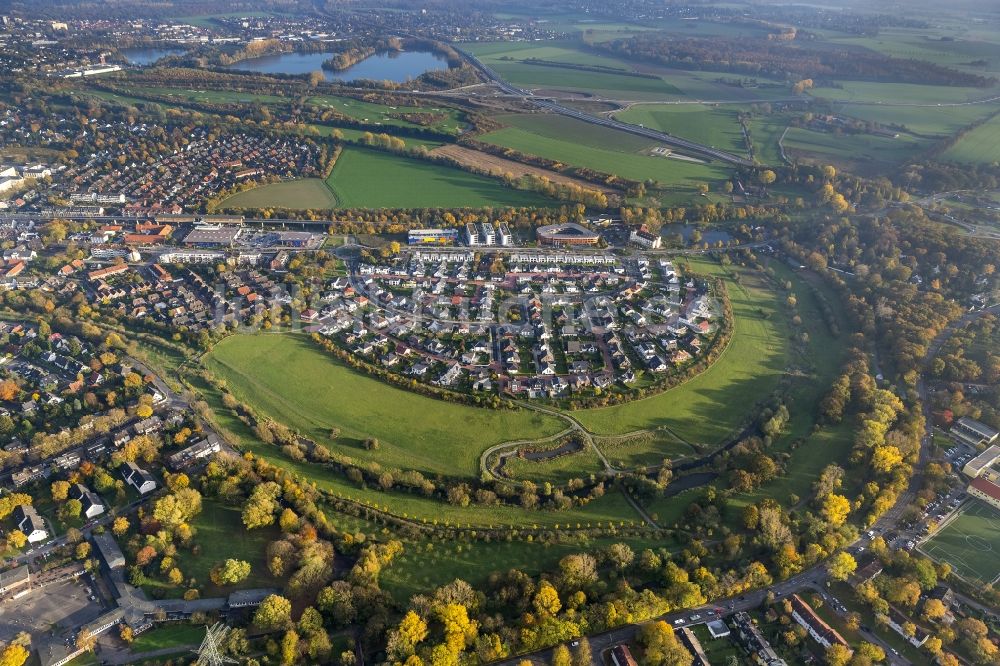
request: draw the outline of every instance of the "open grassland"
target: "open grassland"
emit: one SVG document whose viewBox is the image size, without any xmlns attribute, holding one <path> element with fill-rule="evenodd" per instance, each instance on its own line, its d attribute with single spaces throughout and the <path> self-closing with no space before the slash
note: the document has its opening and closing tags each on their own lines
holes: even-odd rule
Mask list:
<svg viewBox="0 0 1000 666">
<path fill-rule="evenodd" d="M 436 400 L 385 384 L 341 365 L 303 336 L 267 334 L 252 336 L 234 336 L 221 341 L 205 359 L 206 366 L 228 382 L 235 395 L 270 416 L 341 453 L 405 469 L 414 469 L 433 474 L 475 476 L 480 453 L 491 445 L 514 439 L 531 439 L 555 434 L 565 427 L 562 421 L 533 412 L 488 410 Z M 369 453 L 359 445 L 367 437 L 379 438 L 381 449 Z M 341 428 L 341 436 L 335 440 L 328 439 L 331 427 Z"/>
<path fill-rule="evenodd" d="M 928 147 L 931 143 L 905 134 L 892 138 L 863 134 L 835 134 L 794 127 L 786 133 L 783 144 L 788 158 L 831 163 L 859 170 L 872 171 L 897 166 L 917 155 L 921 149 Z"/>
<path fill-rule="evenodd" d="M 1000 161 L 1000 115 L 996 115 L 986 122 L 972 130 L 962 137 L 950 148 L 940 155 L 940 159 L 970 164 L 975 163 L 992 163 Z"/>
<path fill-rule="evenodd" d="M 529 43 L 500 42 L 467 45 L 468 49 L 493 68 L 504 78 L 515 85 L 526 88 L 581 92 L 612 98 L 651 100 L 679 94 L 679 90 L 658 76 L 631 76 L 627 74 L 635 71 L 633 65 L 621 59 L 592 52 L 584 44 L 575 42 Z M 594 67 L 601 69 L 583 70 L 559 65 Z"/>
<path fill-rule="evenodd" d="M 405 208 L 438 207 L 536 206 L 555 203 L 536 194 L 507 188 L 490 178 L 465 172 L 456 168 L 424 162 L 407 157 L 358 148 L 344 148 L 327 182 L 342 207 Z"/>
<path fill-rule="evenodd" d="M 893 27 L 880 29 L 877 36 L 851 37 L 840 35 L 828 40 L 835 43 L 866 48 L 896 58 L 922 60 L 980 75 L 988 75 L 1000 71 L 1000 45 L 994 42 L 974 39 L 964 39 L 956 34 L 947 35 L 948 39 L 942 39 L 945 35 L 939 30 Z M 984 64 L 972 65 L 973 61 Z"/>
<path fill-rule="evenodd" d="M 961 106 L 913 106 L 853 105 L 843 105 L 841 110 L 843 114 L 857 119 L 879 123 L 886 126 L 903 126 L 906 131 L 928 137 L 941 137 L 950 135 L 978 120 L 987 116 L 999 108 L 996 104 L 981 104 Z"/>
<path fill-rule="evenodd" d="M 291 209 L 329 209 L 336 206 L 337 201 L 331 190 L 321 178 L 307 178 L 268 184 L 238 193 L 225 200 L 219 205 L 224 208 L 268 208 Z"/>
<path fill-rule="evenodd" d="M 921 550 L 934 559 L 949 564 L 954 572 L 969 582 L 978 585 L 995 584 L 1000 576 L 1000 511 L 977 499 L 972 499 L 964 508 L 962 513 L 921 546 Z"/>
<path fill-rule="evenodd" d="M 756 160 L 761 163 L 771 165 L 780 165 L 784 163 L 781 153 L 780 146 L 781 137 L 788 125 L 788 118 L 780 114 L 755 117 L 749 123 L 750 133 L 754 148 L 754 155 Z"/>
<path fill-rule="evenodd" d="M 606 408 L 575 412 L 574 416 L 591 431 L 600 434 L 620 434 L 639 430 L 664 428 L 682 440 L 707 449 L 719 445 L 739 427 L 754 404 L 773 392 L 784 371 L 788 355 L 788 325 L 780 308 L 780 297 L 758 275 L 734 267 L 724 268 L 710 260 L 691 261 L 691 268 L 696 273 L 724 276 L 734 311 L 734 332 L 729 346 L 717 361 L 703 373 L 675 388 L 645 399 Z M 736 272 L 741 272 L 741 284 L 732 279 Z"/>
<path fill-rule="evenodd" d="M 480 137 L 484 141 L 575 166 L 584 167 L 638 181 L 652 179 L 664 186 L 692 192 L 698 183 L 717 181 L 726 177 L 727 169 L 721 165 L 696 163 L 648 154 L 650 150 L 660 144 L 644 138 L 565 117 L 548 114 L 503 115 L 499 118 L 507 127 Z"/>
<path fill-rule="evenodd" d="M 341 96 L 323 95 L 310 98 L 308 102 L 313 105 L 334 110 L 358 121 L 410 128 L 422 127 L 423 125 L 401 118 L 392 117 L 399 114 L 420 114 L 429 117 L 442 114 L 445 116 L 427 127 L 456 134 L 464 124 L 461 113 L 456 109 L 445 107 L 392 106 Z"/>
<path fill-rule="evenodd" d="M 698 104 L 686 105 L 667 105 L 645 104 L 632 106 L 627 110 L 614 115 L 622 121 L 662 131 L 740 155 L 745 154 L 746 146 L 735 107 L 716 107 Z"/>
<path fill-rule="evenodd" d="M 844 81 L 838 83 L 838 87 L 817 87 L 810 91 L 811 96 L 842 102 L 853 102 L 891 106 L 898 105 L 921 105 L 934 106 L 938 104 L 960 104 L 995 97 L 999 92 L 995 89 L 986 89 L 973 87 L 939 86 L 904 83 L 891 83 L 856 81 Z"/>
</svg>

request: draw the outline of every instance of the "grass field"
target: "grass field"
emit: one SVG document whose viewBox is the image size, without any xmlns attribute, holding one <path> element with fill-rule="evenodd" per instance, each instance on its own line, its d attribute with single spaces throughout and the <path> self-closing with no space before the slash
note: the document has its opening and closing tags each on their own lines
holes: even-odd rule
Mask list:
<svg viewBox="0 0 1000 666">
<path fill-rule="evenodd" d="M 614 115 L 617 119 L 627 122 L 666 132 L 740 155 L 746 154 L 746 146 L 738 120 L 736 107 L 717 107 L 696 104 L 686 105 L 665 105 L 645 104 L 633 106 L 627 110 Z"/>
<path fill-rule="evenodd" d="M 981 585 L 996 583 L 1000 575 L 1000 512 L 984 502 L 973 499 L 966 505 L 959 516 L 948 523 L 919 548 L 925 553 L 936 560 L 948 563 L 954 572 L 971 583 Z"/>
<path fill-rule="evenodd" d="M 969 132 L 939 157 L 943 160 L 965 163 L 992 163 L 1000 161 L 1000 115 L 996 115 L 983 124 Z"/>
<path fill-rule="evenodd" d="M 681 91 L 659 77 L 643 77 L 626 75 L 634 70 L 631 64 L 619 59 L 587 51 L 582 44 L 567 41 L 538 43 L 510 42 L 471 44 L 466 46 L 508 81 L 522 87 L 586 92 L 604 97 L 652 100 L 678 95 Z M 559 64 L 600 67 L 601 70 L 582 70 L 559 66 Z M 622 74 L 602 70 L 618 70 Z"/>
<path fill-rule="evenodd" d="M 203 626 L 184 623 L 170 623 L 147 631 L 137 636 L 131 645 L 131 652 L 136 653 L 147 652 L 175 647 L 182 649 L 188 646 L 200 644 L 205 635 L 205 630 Z"/>
<path fill-rule="evenodd" d="M 319 107 L 332 109 L 356 120 L 393 126 L 415 128 L 422 125 L 399 118 L 394 118 L 391 114 L 422 114 L 435 115 L 442 113 L 446 115 L 444 119 L 430 126 L 435 129 L 455 133 L 464 125 L 461 113 L 456 109 L 445 107 L 422 107 L 404 106 L 394 107 L 360 100 L 350 97 L 325 95 L 310 98 L 308 102 Z"/>
<path fill-rule="evenodd" d="M 811 96 L 842 102 L 856 102 L 874 104 L 895 105 L 924 104 L 928 105 L 945 104 L 956 104 L 985 99 L 996 95 L 995 90 L 972 87 L 938 86 L 904 83 L 891 83 L 856 81 L 838 81 L 838 87 L 816 87 L 809 92 Z"/>
<path fill-rule="evenodd" d="M 787 324 L 780 310 L 780 297 L 751 272 L 743 272 L 741 284 L 737 284 L 728 274 L 727 285 L 735 316 L 735 331 L 729 347 L 713 365 L 700 375 L 677 387 L 649 398 L 611 407 L 575 412 L 574 416 L 590 430 L 600 434 L 619 434 L 639 430 L 664 427 L 684 441 L 709 449 L 722 442 L 741 424 L 751 406 L 772 392 L 783 374 L 788 355 Z M 726 276 L 727 271 L 717 264 L 707 260 L 691 261 L 693 272 Z"/>
<path fill-rule="evenodd" d="M 561 421 L 532 412 L 494 411 L 440 401 L 393 387 L 341 365 L 304 337 L 274 334 L 229 337 L 218 344 L 204 360 L 209 368 L 227 381 L 234 393 L 265 413 L 346 455 L 376 460 L 387 465 L 426 472 L 467 476 L 476 474 L 479 456 L 486 447 L 508 440 L 549 436 L 566 427 Z M 379 438 L 381 450 L 368 453 L 359 444 L 367 437 Z M 343 432 L 336 441 L 329 440 L 330 428 L 336 426 Z"/>
<path fill-rule="evenodd" d="M 501 115 L 498 119 L 508 127 L 482 136 L 487 142 L 562 162 L 567 165 L 584 167 L 638 181 L 653 179 L 662 185 L 693 192 L 697 184 L 717 181 L 726 177 L 728 170 L 722 166 L 693 163 L 647 154 L 657 143 L 634 135 L 594 125 L 570 118 L 548 114 Z"/>
<path fill-rule="evenodd" d="M 465 172 L 455 168 L 421 161 L 411 158 L 358 148 L 344 148 L 327 182 L 342 207 L 406 208 L 433 207 L 542 206 L 556 203 L 532 193 L 507 188 L 489 178 Z"/>
<path fill-rule="evenodd" d="M 268 184 L 238 193 L 224 200 L 219 206 L 225 208 L 268 208 L 291 209 L 329 209 L 336 206 L 337 201 L 331 190 L 321 178 L 307 178 Z"/>
<path fill-rule="evenodd" d="M 757 117 L 750 121 L 749 126 L 755 152 L 755 158 L 761 163 L 771 165 L 780 165 L 784 163 L 781 154 L 779 142 L 783 133 L 788 125 L 788 120 L 784 115 L 777 114 L 773 115 Z"/>
<path fill-rule="evenodd" d="M 837 164 L 856 169 L 874 169 L 879 170 L 898 165 L 913 157 L 929 143 L 903 133 L 898 138 L 891 138 L 865 134 L 846 134 L 840 135 L 794 127 L 787 132 L 783 145 L 789 158 L 799 157 L 806 159 Z"/>
</svg>

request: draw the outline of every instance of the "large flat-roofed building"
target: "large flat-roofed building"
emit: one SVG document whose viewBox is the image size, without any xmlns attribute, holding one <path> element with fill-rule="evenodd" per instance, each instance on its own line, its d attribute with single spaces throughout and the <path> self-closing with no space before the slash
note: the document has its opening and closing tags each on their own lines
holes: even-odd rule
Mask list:
<svg viewBox="0 0 1000 666">
<path fill-rule="evenodd" d="M 454 229 L 413 229 L 408 232 L 408 245 L 453 244 L 458 240 L 459 234 L 458 230 Z"/>
<path fill-rule="evenodd" d="M 978 455 L 967 462 L 961 471 L 970 478 L 975 478 L 979 477 L 987 470 L 1000 460 L 1000 445 L 995 444 L 990 446 Z"/>
<path fill-rule="evenodd" d="M 540 226 L 536 231 L 536 236 L 540 244 L 547 245 L 596 245 L 600 240 L 600 235 L 579 224 L 573 223 Z"/>
<path fill-rule="evenodd" d="M 243 231 L 241 227 L 232 225 L 199 225 L 190 231 L 183 240 L 184 245 L 191 247 L 232 247 Z"/>
<path fill-rule="evenodd" d="M 975 446 L 987 446 L 995 443 L 1000 437 L 1000 432 L 974 419 L 966 417 L 961 417 L 952 426 L 950 430 L 951 434 L 960 440 Z"/>
</svg>

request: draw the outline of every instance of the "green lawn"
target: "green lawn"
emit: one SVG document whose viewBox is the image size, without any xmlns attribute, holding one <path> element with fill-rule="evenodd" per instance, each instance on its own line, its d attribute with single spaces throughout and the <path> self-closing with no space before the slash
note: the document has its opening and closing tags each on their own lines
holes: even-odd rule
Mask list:
<svg viewBox="0 0 1000 666">
<path fill-rule="evenodd" d="M 1000 160 L 1000 115 L 996 115 L 978 127 L 969 132 L 939 157 L 943 160 L 965 163 L 994 163 Z"/>
<path fill-rule="evenodd" d="M 948 563 L 954 572 L 971 583 L 982 585 L 996 582 L 1000 574 L 1000 559 L 997 555 L 1000 550 L 1000 511 L 979 500 L 971 499 L 960 514 L 920 547 L 922 551 L 936 560 Z"/>
<path fill-rule="evenodd" d="M 504 187 L 498 181 L 454 168 L 396 155 L 351 147 L 343 150 L 327 182 L 343 207 L 406 208 L 435 207 L 485 207 L 489 206 L 512 207 L 555 205 L 552 201 L 531 193 Z"/>
<path fill-rule="evenodd" d="M 678 136 L 740 155 L 746 155 L 746 146 L 737 115 L 737 109 L 733 107 L 721 107 L 697 104 L 683 105 L 670 105 L 643 104 L 631 106 L 628 110 L 614 115 L 620 120 L 673 134 Z"/>
<path fill-rule="evenodd" d="M 729 347 L 713 365 L 700 375 L 673 389 L 645 399 L 606 408 L 575 412 L 574 416 L 591 431 L 602 434 L 615 434 L 664 427 L 684 440 L 706 448 L 711 448 L 721 443 L 737 429 L 753 405 L 773 392 L 784 371 L 788 355 L 787 333 L 788 325 L 780 309 L 780 297 L 751 272 L 743 271 L 741 286 L 728 275 L 726 281 L 735 316 L 735 330 Z M 692 261 L 692 271 L 726 276 L 727 271 L 717 264 L 707 260 Z"/>
<path fill-rule="evenodd" d="M 192 645 L 199 645 L 206 634 L 204 626 L 182 623 L 172 623 L 153 628 L 135 637 L 130 649 L 134 653 L 141 653 L 176 647 L 180 650 Z"/>
<path fill-rule="evenodd" d="M 695 163 L 649 154 L 659 143 L 635 135 L 552 114 L 520 114 L 497 117 L 507 127 L 480 137 L 484 141 L 553 160 L 572 166 L 584 167 L 638 181 L 653 179 L 662 185 L 693 192 L 697 184 L 718 181 L 727 177 L 728 171 L 724 166 Z"/>
<path fill-rule="evenodd" d="M 341 453 L 405 469 L 416 469 L 426 472 L 468 476 L 477 474 L 479 456 L 486 447 L 508 440 L 549 436 L 564 429 L 562 421 L 532 412 L 495 411 L 441 401 L 394 387 L 345 367 L 302 336 L 267 334 L 252 336 L 232 336 L 220 342 L 204 360 L 212 371 L 226 379 L 235 394 L 264 412 Z M 358 443 L 367 437 L 376 437 L 382 442 L 379 451 L 367 452 Z M 328 439 L 333 425 L 343 430 L 336 442 Z"/>
<path fill-rule="evenodd" d="M 236 589 L 280 586 L 280 582 L 273 578 L 267 568 L 265 551 L 267 543 L 279 537 L 279 532 L 275 527 L 247 530 L 242 523 L 240 508 L 225 505 L 213 500 L 203 500 L 203 511 L 191 523 L 196 530 L 195 542 L 202 546 L 199 556 L 180 553 L 181 567 L 187 577 L 194 577 L 207 588 L 205 596 L 224 595 Z M 241 559 L 250 563 L 252 567 L 250 576 L 238 585 L 218 588 L 209 580 L 209 573 L 215 565 L 229 558 Z"/>
<path fill-rule="evenodd" d="M 337 201 L 331 190 L 321 178 L 305 178 L 268 184 L 235 194 L 222 202 L 220 208 L 268 208 L 291 209 L 329 209 L 336 206 Z"/>
</svg>

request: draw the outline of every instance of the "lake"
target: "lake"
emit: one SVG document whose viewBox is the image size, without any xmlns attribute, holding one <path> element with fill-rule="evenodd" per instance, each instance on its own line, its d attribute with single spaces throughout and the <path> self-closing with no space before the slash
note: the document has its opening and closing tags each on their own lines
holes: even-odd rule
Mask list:
<svg viewBox="0 0 1000 666">
<path fill-rule="evenodd" d="M 327 81 L 348 81 L 364 79 L 377 80 L 387 80 L 398 83 L 413 79 L 428 71 L 447 69 L 447 60 L 441 55 L 424 51 L 380 52 L 344 70 L 336 72 L 322 69 L 322 63 L 334 54 L 328 53 L 289 53 L 260 57 L 241 61 L 230 66 L 229 69 L 271 74 L 307 74 L 314 71 L 322 71 Z"/>
<path fill-rule="evenodd" d="M 121 53 L 130 64 L 141 66 L 149 66 L 165 56 L 178 55 L 184 53 L 186 49 L 176 48 L 164 48 L 142 47 L 140 48 L 132 48 L 122 49 Z"/>
</svg>

